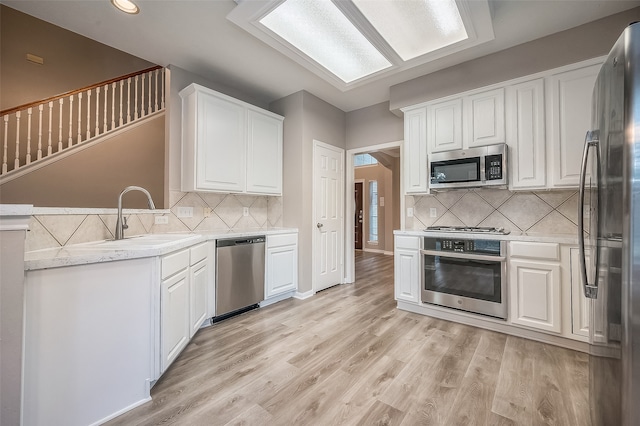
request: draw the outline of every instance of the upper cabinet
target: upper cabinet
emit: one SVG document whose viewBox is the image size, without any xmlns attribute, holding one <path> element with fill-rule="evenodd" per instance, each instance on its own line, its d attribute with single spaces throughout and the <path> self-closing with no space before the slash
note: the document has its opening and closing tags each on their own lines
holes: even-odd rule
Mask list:
<svg viewBox="0 0 640 426">
<path fill-rule="evenodd" d="M 403 159 L 404 187 L 406 193 L 426 193 L 428 189 L 427 184 L 427 147 L 426 128 L 427 114 L 425 106 L 418 108 L 404 111 L 404 118 L 405 138 L 403 148 Z"/>
<path fill-rule="evenodd" d="M 428 171 L 426 167 L 426 157 L 431 153 L 504 143 L 509 146 L 509 189 L 518 190 L 578 188 L 581 155 L 586 132 L 590 129 L 592 91 L 604 57 L 593 59 L 463 93 L 405 108 L 405 150 L 404 155 L 405 193 L 428 193 Z M 419 121 L 426 114 L 426 139 L 423 140 Z"/>
<path fill-rule="evenodd" d="M 179 92 L 182 99 L 182 191 L 189 191 L 282 195 L 282 167 L 283 117 L 198 85 L 192 84 Z"/>
<path fill-rule="evenodd" d="M 578 187 L 582 153 L 586 132 L 590 130 L 591 122 L 592 95 L 595 82 L 602 64 L 597 64 L 570 70 L 552 75 L 549 79 L 549 95 L 550 100 L 547 105 L 547 118 L 549 127 L 547 136 L 550 153 L 548 160 L 552 172 L 550 186 L 555 187 Z"/>
</svg>

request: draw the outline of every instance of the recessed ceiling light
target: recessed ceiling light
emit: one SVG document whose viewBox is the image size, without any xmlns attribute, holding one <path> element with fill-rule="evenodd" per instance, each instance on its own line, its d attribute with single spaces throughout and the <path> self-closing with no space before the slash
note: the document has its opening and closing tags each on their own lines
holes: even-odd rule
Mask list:
<svg viewBox="0 0 640 426">
<path fill-rule="evenodd" d="M 131 1 L 129 0 L 111 0 L 112 4 L 117 8 L 122 11 L 129 14 L 135 14 L 139 13 L 139 9 L 138 6 Z"/>
<path fill-rule="evenodd" d="M 405 61 L 424 55 L 460 41 L 466 40 L 468 35 L 455 0 L 413 0 L 391 1 L 351 0 L 364 16 L 377 30 L 380 34 L 397 53 Z"/>
<path fill-rule="evenodd" d="M 377 50 L 341 11 L 331 1 L 295 0 L 286 0 L 259 21 L 263 25 L 302 52 L 346 83 L 354 81 L 392 66 L 391 62 Z"/>
</svg>

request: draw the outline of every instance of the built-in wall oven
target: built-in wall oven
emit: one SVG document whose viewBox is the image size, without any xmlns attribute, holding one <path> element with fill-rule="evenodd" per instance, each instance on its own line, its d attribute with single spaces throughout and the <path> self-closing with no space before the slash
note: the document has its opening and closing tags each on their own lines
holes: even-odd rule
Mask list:
<svg viewBox="0 0 640 426">
<path fill-rule="evenodd" d="M 422 254 L 422 287 L 421 294 L 423 302 L 490 316 L 507 320 L 507 312 L 506 289 L 507 285 L 506 256 L 506 241 L 476 238 L 425 237 Z"/>
</svg>

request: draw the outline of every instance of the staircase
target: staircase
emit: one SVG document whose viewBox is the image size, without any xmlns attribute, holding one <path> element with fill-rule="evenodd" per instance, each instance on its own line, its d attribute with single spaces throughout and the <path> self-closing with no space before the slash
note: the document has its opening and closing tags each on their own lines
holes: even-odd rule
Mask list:
<svg viewBox="0 0 640 426">
<path fill-rule="evenodd" d="M 163 112 L 165 108 L 165 70 L 160 65 L 39 101 L 9 109 L 0 112 L 0 122 L 3 126 L 2 151 L 2 164 L 0 172 L 0 185 L 69 155 L 76 150 L 98 143 L 135 123 L 140 123 Z"/>
</svg>

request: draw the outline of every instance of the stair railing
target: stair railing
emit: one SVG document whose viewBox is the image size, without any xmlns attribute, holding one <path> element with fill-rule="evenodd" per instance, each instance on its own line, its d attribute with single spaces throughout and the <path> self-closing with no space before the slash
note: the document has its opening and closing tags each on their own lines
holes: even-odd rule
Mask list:
<svg viewBox="0 0 640 426">
<path fill-rule="evenodd" d="M 58 154 L 129 124 L 161 111 L 165 109 L 165 68 L 156 66 L 52 97 L 6 110 L 0 111 L 0 122 L 3 128 L 1 177 L 53 155 Z"/>
</svg>

